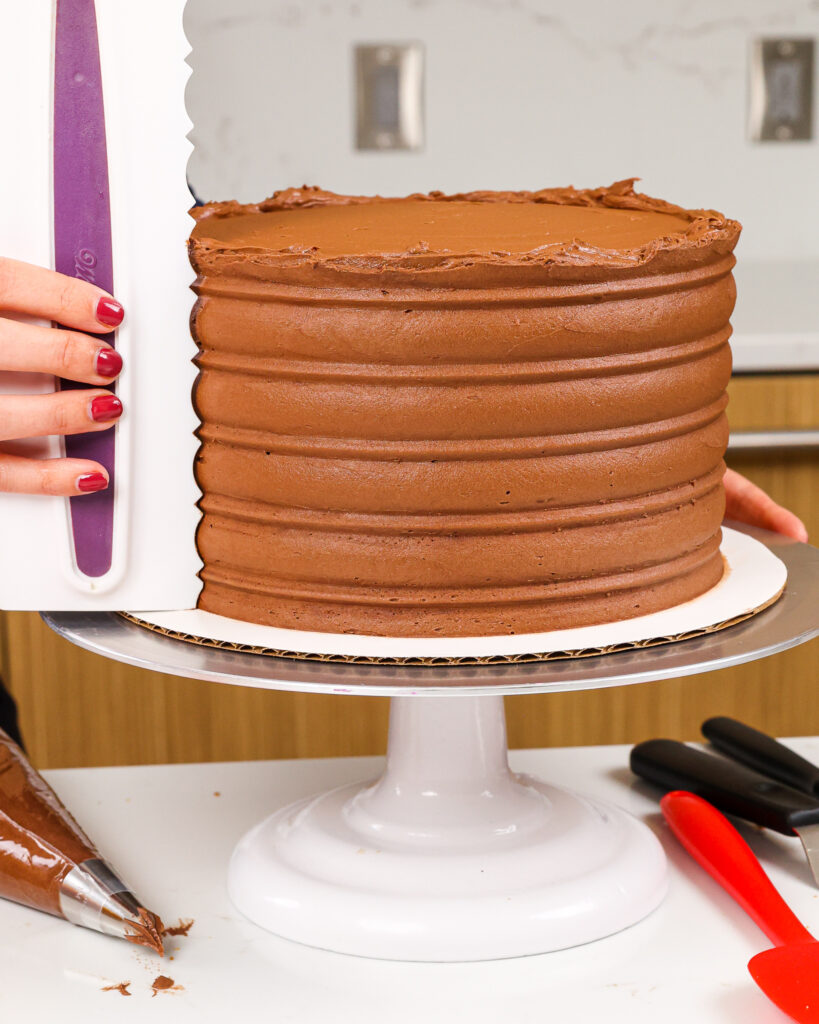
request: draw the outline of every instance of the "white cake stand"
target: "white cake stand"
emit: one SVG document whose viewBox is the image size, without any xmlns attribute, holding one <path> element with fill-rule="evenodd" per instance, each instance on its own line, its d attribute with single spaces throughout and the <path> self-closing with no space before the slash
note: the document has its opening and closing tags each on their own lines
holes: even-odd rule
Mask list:
<svg viewBox="0 0 819 1024">
<path fill-rule="evenodd" d="M 546 952 L 598 939 L 638 922 L 661 902 L 667 885 L 663 849 L 649 828 L 616 808 L 509 770 L 502 694 L 553 692 L 637 683 L 717 669 L 768 656 L 803 642 L 819 633 L 815 596 L 819 570 L 819 550 L 753 530 L 786 564 L 789 582 L 780 601 L 757 616 L 721 632 L 673 644 L 584 659 L 540 663 L 433 667 L 361 665 L 286 660 L 198 646 L 150 632 L 112 613 L 47 613 L 44 620 L 59 634 L 87 649 L 137 666 L 189 677 L 242 685 L 352 694 L 387 694 L 392 697 L 386 770 L 380 778 L 330 791 L 276 811 L 240 840 L 229 865 L 229 891 L 237 909 L 266 929 L 307 945 L 374 958 L 433 961 L 485 960 Z"/>
</svg>

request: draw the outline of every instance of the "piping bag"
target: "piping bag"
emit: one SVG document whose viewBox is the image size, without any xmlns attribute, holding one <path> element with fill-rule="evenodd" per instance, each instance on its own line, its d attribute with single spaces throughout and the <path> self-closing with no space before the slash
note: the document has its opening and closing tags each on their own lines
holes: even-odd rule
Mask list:
<svg viewBox="0 0 819 1024">
<path fill-rule="evenodd" d="M 0 728 L 0 896 L 65 919 L 72 923 L 145 946 L 163 955 L 163 925 L 158 916 L 145 908 L 105 861 L 51 788 L 32 766 L 19 746 Z"/>
</svg>

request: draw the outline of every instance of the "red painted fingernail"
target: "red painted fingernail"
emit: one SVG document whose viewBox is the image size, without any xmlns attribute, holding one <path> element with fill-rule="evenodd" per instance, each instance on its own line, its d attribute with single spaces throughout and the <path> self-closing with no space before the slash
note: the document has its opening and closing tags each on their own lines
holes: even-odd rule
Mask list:
<svg viewBox="0 0 819 1024">
<path fill-rule="evenodd" d="M 103 348 L 98 353 L 96 360 L 96 372 L 101 376 L 108 378 L 114 378 L 121 372 L 123 364 L 122 356 L 118 352 L 112 348 Z"/>
<path fill-rule="evenodd" d="M 76 486 L 79 491 L 83 493 L 87 493 L 94 492 L 106 489 L 108 485 L 108 479 L 102 472 L 94 472 L 79 476 L 76 481 Z"/>
<path fill-rule="evenodd" d="M 122 305 L 116 300 L 106 297 L 101 297 L 98 301 L 95 314 L 98 321 L 106 326 L 113 328 L 117 327 L 122 323 L 124 316 L 124 310 Z"/>
<path fill-rule="evenodd" d="M 94 398 L 90 404 L 90 418 L 96 422 L 104 422 L 117 419 L 121 414 L 123 410 L 122 402 L 115 395 L 101 395 Z"/>
</svg>

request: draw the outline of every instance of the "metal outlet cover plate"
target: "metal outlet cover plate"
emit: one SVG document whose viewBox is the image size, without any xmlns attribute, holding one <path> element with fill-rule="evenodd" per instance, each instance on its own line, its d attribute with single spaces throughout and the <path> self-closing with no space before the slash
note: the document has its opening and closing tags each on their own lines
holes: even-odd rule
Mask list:
<svg viewBox="0 0 819 1024">
<path fill-rule="evenodd" d="M 387 43 L 355 46 L 356 148 L 360 150 L 420 150 L 424 140 L 423 104 L 424 51 L 421 43 Z"/>
<path fill-rule="evenodd" d="M 756 141 L 791 141 L 810 140 L 813 136 L 814 40 L 809 38 L 762 38 L 754 40 L 751 58 L 750 99 L 750 137 Z"/>
</svg>

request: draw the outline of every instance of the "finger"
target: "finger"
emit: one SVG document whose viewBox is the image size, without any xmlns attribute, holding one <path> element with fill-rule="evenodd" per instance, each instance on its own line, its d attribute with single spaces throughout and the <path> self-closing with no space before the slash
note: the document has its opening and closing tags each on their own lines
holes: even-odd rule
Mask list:
<svg viewBox="0 0 819 1024">
<path fill-rule="evenodd" d="M 66 327 L 98 333 L 106 333 L 122 323 L 124 313 L 122 306 L 106 292 L 85 280 L 61 274 L 51 270 L 8 258 L 0 258 L 0 309 L 33 315 L 54 321 Z M 94 269 L 87 267 L 86 273 Z"/>
<path fill-rule="evenodd" d="M 728 468 L 724 478 L 726 493 L 726 516 L 737 521 L 771 530 L 805 543 L 808 538 L 807 530 L 803 522 L 793 513 L 776 503 L 767 493 L 740 474 Z"/>
<path fill-rule="evenodd" d="M 0 453 L 0 492 L 70 496 L 92 493 L 107 488 L 109 480 L 105 469 L 96 462 L 76 459 L 59 459 L 37 460 Z"/>
<path fill-rule="evenodd" d="M 803 521 L 789 510 L 774 503 L 768 511 L 768 524 L 767 528 L 798 541 L 805 543 L 808 541 L 808 531 Z"/>
<path fill-rule="evenodd" d="M 107 384 L 118 375 L 122 368 L 122 358 L 113 348 L 88 335 L 56 328 L 37 326 L 7 319 L 0 319 L 0 370 L 41 372 L 76 381 L 99 385 Z"/>
<path fill-rule="evenodd" d="M 0 396 L 0 440 L 5 440 L 52 435 L 66 435 L 108 429 L 119 419 L 123 408 L 120 399 L 108 392 L 99 390 L 83 389 L 44 395 Z"/>
</svg>

